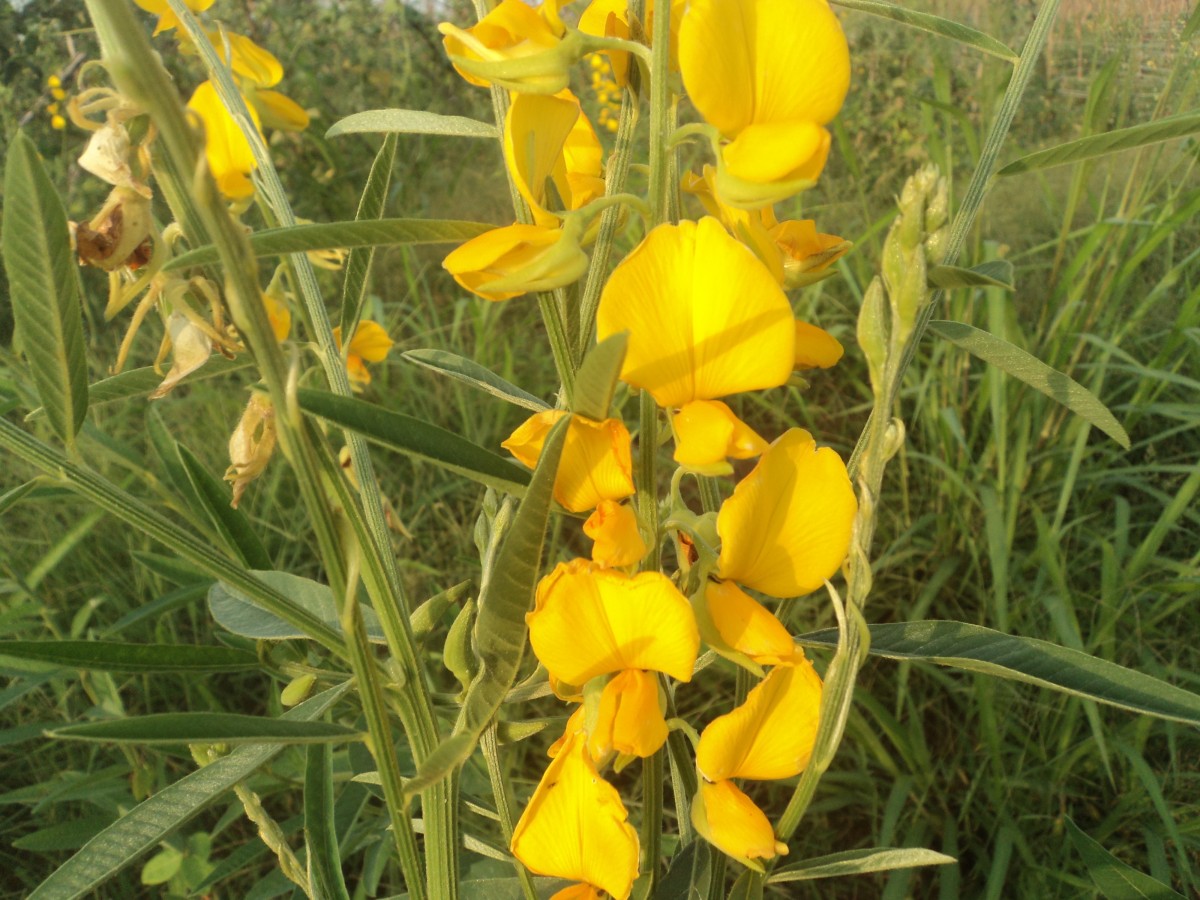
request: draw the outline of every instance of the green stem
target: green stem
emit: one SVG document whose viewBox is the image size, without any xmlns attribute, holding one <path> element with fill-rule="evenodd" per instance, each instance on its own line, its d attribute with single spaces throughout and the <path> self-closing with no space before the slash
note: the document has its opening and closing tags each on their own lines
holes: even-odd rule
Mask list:
<svg viewBox="0 0 1200 900">
<path fill-rule="evenodd" d="M 643 761 L 642 782 L 643 804 L 641 830 L 641 871 L 650 875 L 652 893 L 658 874 L 663 824 L 664 750 L 661 749 Z"/>
<path fill-rule="evenodd" d="M 649 153 L 650 170 L 649 187 L 649 200 L 656 222 L 660 224 L 669 221 L 672 160 L 671 138 L 673 130 L 669 62 L 671 3 L 656 3 L 652 40 Z"/>
<path fill-rule="evenodd" d="M 508 782 L 505 778 L 500 762 L 497 735 L 497 725 L 494 720 L 486 729 L 481 737 L 480 746 L 483 753 L 506 847 L 511 845 L 515 825 L 512 812 L 512 806 Z M 518 860 L 514 858 L 513 863 L 526 900 L 537 900 L 536 890 L 528 869 Z"/>
<path fill-rule="evenodd" d="M 661 564 L 661 537 L 659 533 L 659 513 L 657 493 L 658 409 L 656 402 L 649 392 L 643 390 L 639 396 L 640 425 L 638 443 L 638 457 L 635 475 L 636 497 L 638 508 L 638 516 L 647 534 L 651 536 L 650 547 L 641 565 L 642 571 L 658 571 Z"/>
</svg>

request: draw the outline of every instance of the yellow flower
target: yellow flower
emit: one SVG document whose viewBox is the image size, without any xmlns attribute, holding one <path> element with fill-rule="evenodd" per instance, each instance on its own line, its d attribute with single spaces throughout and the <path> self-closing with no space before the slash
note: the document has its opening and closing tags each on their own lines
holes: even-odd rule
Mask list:
<svg viewBox="0 0 1200 900">
<path fill-rule="evenodd" d="M 685 405 L 671 418 L 676 440 L 674 461 L 691 469 L 703 471 L 721 464 L 726 458 L 745 459 L 760 455 L 769 446 L 765 440 L 734 415 L 731 409 L 724 402 L 698 400 Z"/>
<path fill-rule="evenodd" d="M 598 676 L 631 669 L 658 671 L 684 682 L 690 681 L 700 639 L 689 602 L 664 574 L 649 571 L 631 577 L 616 570 L 595 567 L 582 559 L 559 565 L 538 584 L 534 610 L 526 615 L 533 651 L 555 680 L 579 686 Z"/>
<path fill-rule="evenodd" d="M 798 652 L 791 636 L 775 616 L 731 581 L 717 582 L 708 581 L 696 602 L 696 613 L 702 636 L 711 647 L 724 655 L 730 651 L 739 654 L 760 665 L 778 665 L 791 661 Z"/>
<path fill-rule="evenodd" d="M 821 328 L 796 319 L 796 336 L 795 369 L 830 368 L 840 360 L 844 353 L 844 349 L 839 341 Z"/>
<path fill-rule="evenodd" d="M 211 31 L 205 30 L 205 34 L 219 56 L 232 70 L 235 76 L 253 83 L 256 87 L 269 88 L 279 84 L 283 76 L 283 68 L 277 57 L 248 37 L 231 31 Z M 226 53 L 225 44 L 227 39 L 230 53 Z"/>
<path fill-rule="evenodd" d="M 710 722 L 701 735 L 696 751 L 697 767 L 706 780 L 714 782 L 737 778 L 767 780 L 789 778 L 803 771 L 811 756 L 818 725 L 822 686 L 820 678 L 802 653 L 797 652 L 789 663 L 777 666 L 751 691 L 742 705 Z"/>
<path fill-rule="evenodd" d="M 588 258 L 578 244 L 581 225 L 568 222 L 563 228 L 517 224 L 489 231 L 461 245 L 443 260 L 443 266 L 463 288 L 487 300 L 502 301 L 533 291 L 544 291 L 571 284 L 583 275 L 588 265 Z"/>
<path fill-rule="evenodd" d="M 600 422 L 580 416 L 573 416 L 564 445 L 554 486 L 554 497 L 567 511 L 580 512 L 592 509 L 604 500 L 619 500 L 634 493 L 629 431 L 619 419 L 607 419 Z M 547 435 L 555 423 L 568 412 L 561 410 L 548 410 L 532 416 L 514 431 L 501 446 L 508 450 L 522 463 L 530 468 L 535 467 Z"/>
<path fill-rule="evenodd" d="M 157 34 L 177 27 L 180 23 L 178 18 L 171 10 L 166 0 L 135 0 L 136 5 L 146 11 L 160 16 L 153 34 Z M 186 6 L 193 12 L 203 12 L 211 6 L 214 0 L 184 0 Z"/>
<path fill-rule="evenodd" d="M 205 81 L 197 87 L 187 105 L 202 121 L 205 133 L 205 152 L 209 167 L 218 188 L 223 195 L 231 199 L 245 199 L 255 191 L 249 176 L 256 166 L 255 160 L 248 141 L 225 107 L 211 81 Z M 249 110 L 257 128 L 259 123 L 255 110 L 252 105 Z"/>
<path fill-rule="evenodd" d="M 604 890 L 620 900 L 626 900 L 637 875 L 639 845 L 636 831 L 627 823 L 628 815 L 615 788 L 601 777 L 587 751 L 585 737 L 579 732 L 567 736 L 560 751 L 548 767 L 515 828 L 510 846 L 513 853 L 531 872 L 583 883 L 556 894 L 560 900 L 596 897 L 596 889 Z"/>
<path fill-rule="evenodd" d="M 657 677 L 652 673 L 632 668 L 616 674 L 605 686 L 601 693 L 595 726 L 589 736 L 588 747 L 593 759 L 602 759 L 613 751 L 625 758 L 646 758 L 654 754 L 667 742 L 668 730 L 664 717 L 664 705 L 660 698 Z"/>
<path fill-rule="evenodd" d="M 567 90 L 552 96 L 520 94 L 514 97 L 505 120 L 503 144 L 506 163 L 520 193 L 530 205 L 536 224 L 549 228 L 555 227 L 559 220 L 550 207 L 561 210 L 576 210 L 604 194 L 602 151 L 600 143 L 577 98 Z M 557 197 L 548 195 L 548 181 Z"/>
<path fill-rule="evenodd" d="M 761 859 L 770 859 L 788 852 L 786 845 L 776 840 L 772 826 L 762 811 L 739 789 L 730 781 L 725 780 L 714 783 L 701 782 L 692 803 L 691 816 L 693 824 L 699 834 L 723 852 L 751 868 L 762 872 Z"/>
<path fill-rule="evenodd" d="M 456 71 L 471 84 L 486 87 L 494 83 L 512 90 L 554 93 L 568 87 L 570 68 L 578 58 L 578 50 L 562 40 L 566 32 L 557 10 L 564 0 L 550 0 L 535 9 L 520 0 L 504 0 L 469 30 L 446 23 L 439 24 L 445 49 Z"/>
<path fill-rule="evenodd" d="M 352 385 L 357 391 L 371 382 L 371 375 L 365 364 L 367 362 L 377 363 L 383 361 L 394 343 L 383 327 L 374 321 L 366 320 L 359 323 L 346 349 L 347 371 Z M 334 337 L 338 347 L 342 347 L 341 327 L 333 328 Z"/>
<path fill-rule="evenodd" d="M 790 429 L 766 450 L 753 470 L 741 481 L 720 509 L 716 526 L 722 543 L 718 564 L 719 576 L 779 598 L 802 595 L 817 588 L 837 571 L 848 551 L 857 502 L 843 462 L 832 448 L 817 448 L 811 434 L 801 429 Z"/>
<path fill-rule="evenodd" d="M 630 505 L 603 499 L 583 525 L 583 533 L 594 541 L 592 556 L 593 562 L 606 567 L 622 567 L 635 564 L 645 556 L 648 547 L 639 532 L 636 515 Z"/>
<path fill-rule="evenodd" d="M 679 63 L 687 93 L 703 117 L 731 142 L 722 149 L 719 175 L 728 176 L 729 187 L 784 184 L 783 197 L 817 178 L 829 152 L 830 134 L 823 126 L 835 117 L 849 88 L 850 66 L 848 46 L 839 24 L 825 0 L 692 0 L 680 26 Z M 750 190 L 735 196 L 723 189 L 725 199 L 740 203 L 755 200 Z"/>
<path fill-rule="evenodd" d="M 581 14 L 578 27 L 581 32 L 601 37 L 629 39 L 630 35 L 627 0 L 593 0 Z M 672 71 L 678 70 L 678 27 L 688 0 L 670 0 L 671 16 L 669 59 L 669 66 Z M 630 53 L 622 51 L 607 51 L 616 83 L 623 86 L 627 83 Z M 643 34 L 648 44 L 653 34 L 656 0 L 647 0 Z"/>
</svg>

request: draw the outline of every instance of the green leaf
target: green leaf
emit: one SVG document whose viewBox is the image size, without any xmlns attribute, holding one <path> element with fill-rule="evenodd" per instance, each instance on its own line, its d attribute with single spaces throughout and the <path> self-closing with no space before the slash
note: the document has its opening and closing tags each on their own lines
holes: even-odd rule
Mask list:
<svg viewBox="0 0 1200 900">
<path fill-rule="evenodd" d="M 44 828 L 25 835 L 11 842 L 13 848 L 34 853 L 49 853 L 77 849 L 82 846 L 104 828 L 112 824 L 113 816 L 101 814 L 82 819 L 73 820 Z"/>
<path fill-rule="evenodd" d="M 763 900 L 763 881 L 760 873 L 750 869 L 745 869 L 735 882 L 728 895 L 728 900 Z"/>
<path fill-rule="evenodd" d="M 1082 858 L 1092 881 L 1107 900 L 1182 900 L 1182 896 L 1166 884 L 1122 862 L 1084 832 L 1068 817 L 1066 821 L 1067 830 L 1072 842 Z"/>
<path fill-rule="evenodd" d="M 141 884 L 149 886 L 164 884 L 174 877 L 181 867 L 183 860 L 183 854 L 175 848 L 167 848 L 152 856 L 143 867 L 140 878 Z"/>
<path fill-rule="evenodd" d="M 442 374 L 518 406 L 537 412 L 545 411 L 550 408 L 544 401 L 514 385 L 474 361 L 446 351 L 431 349 L 419 349 L 403 352 L 402 358 Z"/>
<path fill-rule="evenodd" d="M 956 860 L 952 857 L 925 848 L 870 848 L 837 853 L 800 861 L 778 869 L 767 878 L 768 883 L 801 881 L 935 865 L 955 864 Z"/>
<path fill-rule="evenodd" d="M 1008 635 L 984 627 L 953 621 L 927 620 L 870 626 L 870 654 L 895 659 L 916 659 L 1036 685 L 1160 718 L 1200 725 L 1200 696 L 1153 677 L 1083 653 L 1040 640 Z M 838 634 L 833 628 L 798 637 L 799 644 L 835 646 Z"/>
<path fill-rule="evenodd" d="M 308 869 L 312 890 L 311 896 L 325 900 L 350 900 L 343 876 L 334 816 L 332 753 L 329 744 L 320 744 L 307 747 L 304 795 L 304 833 L 308 856 Z"/>
<path fill-rule="evenodd" d="M 455 433 L 412 417 L 393 412 L 360 400 L 309 389 L 300 389 L 297 394 L 301 408 L 321 418 L 362 435 L 369 440 L 407 455 L 426 460 L 483 484 L 517 495 L 523 493 L 529 481 L 529 473 L 498 454 L 470 442 Z"/>
<path fill-rule="evenodd" d="M 103 742 L 145 744 L 239 743 L 282 743 L 289 744 L 357 740 L 362 736 L 358 732 L 333 723 L 294 721 L 284 719 L 227 713 L 191 712 L 153 714 L 122 719 L 65 726 L 48 730 L 47 735 L 53 738 Z"/>
<path fill-rule="evenodd" d="M 19 131 L 8 147 L 4 178 L 3 220 L 0 229 L 0 248 L 7 273 L 15 326 L 40 399 L 56 434 L 66 444 L 71 446 L 87 412 L 87 370 L 84 350 L 78 267 L 71 248 L 65 210 L 31 140 Z"/>
<path fill-rule="evenodd" d="M 937 288 L 950 289 L 965 287 L 997 287 L 1010 291 L 1014 289 L 1012 264 L 1006 260 L 994 260 L 969 268 L 953 266 L 933 266 L 928 273 L 928 281 Z"/>
<path fill-rule="evenodd" d="M 223 582 L 213 583 L 208 593 L 209 610 L 217 623 L 232 633 L 257 640 L 283 640 L 302 639 L 308 637 L 297 628 L 266 609 L 247 594 Z M 295 606 L 304 610 L 339 633 L 341 627 L 337 604 L 330 588 L 326 585 L 287 572 L 259 570 L 251 573 L 260 581 L 289 598 Z M 386 643 L 383 630 L 375 611 L 360 604 L 364 624 L 369 642 Z"/>
<path fill-rule="evenodd" d="M 355 217 L 355 221 L 375 221 L 380 219 L 383 215 L 390 186 L 396 151 L 397 141 L 395 135 L 388 135 L 384 140 L 374 160 L 362 193 Z M 346 261 L 340 320 L 342 334 L 354 334 L 361 317 L 361 311 L 367 295 L 368 275 L 374 256 L 374 247 L 352 249 Z"/>
<path fill-rule="evenodd" d="M 427 757 L 416 776 L 405 784 L 406 795 L 415 795 L 448 775 L 467 759 L 516 680 L 527 641 L 526 613 L 530 610 L 538 580 L 553 497 L 553 486 L 570 418 L 564 416 L 549 432 L 528 488 L 488 572 L 479 600 L 472 641 L 481 669 L 466 693 L 454 732 Z"/>
<path fill-rule="evenodd" d="M 465 117 L 444 115 L 424 111 L 405 109 L 380 109 L 363 111 L 346 117 L 333 124 L 324 135 L 328 138 L 353 133 L 411 133 L 476 138 L 498 138 L 498 133 L 494 125 Z"/>
<path fill-rule="evenodd" d="M 654 900 L 706 900 L 710 894 L 709 890 L 711 882 L 711 851 L 707 842 L 703 840 L 694 840 L 679 851 L 672 860 L 667 872 L 657 884 L 654 894 Z"/>
<path fill-rule="evenodd" d="M 0 516 L 24 499 L 34 491 L 41 485 L 41 480 L 36 478 L 15 487 L 0 496 Z"/>
<path fill-rule="evenodd" d="M 608 419 L 609 411 L 626 353 L 628 342 L 628 332 L 622 332 L 610 336 L 590 350 L 584 360 L 577 375 L 574 394 L 574 412 L 597 421 Z"/>
<path fill-rule="evenodd" d="M 126 371 L 96 382 L 88 387 L 88 407 L 90 408 L 147 395 L 160 385 L 164 376 L 151 366 Z M 251 367 L 252 362 L 246 355 L 231 360 L 220 354 L 214 354 L 207 362 L 180 382 L 184 385 L 219 376 Z M 26 415 L 25 421 L 33 421 L 45 416 L 45 407 L 38 407 Z"/>
<path fill-rule="evenodd" d="M 251 569 L 268 570 L 272 567 L 271 559 L 244 511 L 231 506 L 231 491 L 228 483 L 212 475 L 185 445 L 177 444 L 180 461 L 205 514 L 223 540 L 227 549 Z"/>
<path fill-rule="evenodd" d="M 409 219 L 399 218 L 298 225 L 286 228 L 264 229 L 248 236 L 252 251 L 256 257 L 275 256 L 308 251 L 403 244 L 460 243 L 492 229 L 492 225 L 465 221 Z M 164 266 L 163 271 L 213 264 L 220 260 L 215 245 L 205 245 L 177 256 Z"/>
<path fill-rule="evenodd" d="M 957 42 L 1012 63 L 1019 61 L 1019 55 L 997 39 L 970 27 L 931 14 L 919 12 L 879 0 L 831 0 L 838 6 L 886 18 Z"/>
<path fill-rule="evenodd" d="M 1125 449 L 1129 449 L 1130 441 L 1126 431 L 1113 415 L 1095 395 L 1068 376 L 1052 368 L 1016 346 L 994 335 L 963 323 L 935 320 L 929 323 L 930 329 L 936 334 L 1048 396 L 1112 438 Z"/>
<path fill-rule="evenodd" d="M 1081 161 L 1190 135 L 1200 131 L 1200 112 L 1166 118 L 1156 121 L 1086 137 L 1027 155 L 1008 164 L 997 171 L 996 176 L 1009 176 L 1033 170 L 1049 168 Z"/>
<path fill-rule="evenodd" d="M 0 659 L 28 660 L 44 664 L 83 670 L 143 674 L 174 672 L 219 672 L 259 668 L 257 656 L 250 652 L 230 648 L 171 644 L 135 644 L 95 641 L 0 641 Z"/>
<path fill-rule="evenodd" d="M 164 838 L 284 749 L 285 744 L 275 743 L 242 747 L 160 790 L 96 836 L 54 872 L 29 896 L 29 900 L 73 900 L 86 894 L 159 843 Z M 301 722 L 317 719 L 351 687 L 348 683 L 326 691 L 283 715 L 282 720 Z"/>
<path fill-rule="evenodd" d="M 1180 40 L 1185 41 L 1189 40 L 1200 31 L 1200 4 L 1195 4 L 1191 13 L 1180 35 Z"/>
</svg>

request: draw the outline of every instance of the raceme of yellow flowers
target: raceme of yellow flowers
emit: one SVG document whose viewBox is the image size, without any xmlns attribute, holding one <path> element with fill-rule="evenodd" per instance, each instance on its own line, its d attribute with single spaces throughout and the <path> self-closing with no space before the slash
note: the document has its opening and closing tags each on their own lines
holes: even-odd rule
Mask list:
<svg viewBox="0 0 1200 900">
<path fill-rule="evenodd" d="M 589 514 L 583 529 L 594 542 L 591 558 L 561 562 L 542 579 L 527 619 L 531 646 L 559 699 L 576 705 L 512 837 L 511 850 L 531 871 L 572 881 L 554 899 L 628 897 L 639 870 L 639 841 L 617 789 L 601 774 L 657 752 L 669 738 L 671 685 L 690 682 L 702 645 L 752 671 L 759 680 L 739 707 L 706 723 L 695 744 L 698 789 L 690 810 L 695 830 L 727 855 L 752 868 L 786 851 L 765 813 L 741 790 L 741 781 L 790 779 L 805 769 L 816 737 L 822 681 L 779 619 L 758 598 L 792 598 L 815 591 L 837 572 L 848 552 L 857 503 L 845 466 L 837 454 L 798 427 L 772 439 L 741 421 L 724 399 L 787 384 L 796 369 L 829 368 L 842 356 L 842 345 L 824 330 L 796 318 L 785 290 L 817 281 L 850 244 L 804 220 L 779 222 L 772 206 L 815 184 L 831 148 L 827 125 L 842 106 L 851 78 L 847 42 L 825 0 L 671 0 L 669 61 L 703 123 L 694 127 L 710 141 L 714 162 L 680 180 L 709 215 L 653 228 L 610 274 L 599 297 L 596 337 L 628 336 L 621 380 L 652 397 L 669 422 L 679 471 L 710 477 L 731 475 L 734 460 L 758 460 L 714 515 L 696 515 L 673 488 L 667 530 L 674 529 L 681 571 L 674 576 L 643 565 L 660 539 L 637 514 L 630 432 L 618 417 L 600 421 L 560 409 L 535 414 L 502 445 L 532 468 L 554 423 L 571 416 L 553 493 L 568 513 Z M 468 83 L 511 91 L 502 144 L 510 177 L 530 210 L 531 222 L 498 228 L 460 246 L 443 263 L 462 287 L 492 302 L 571 285 L 586 271 L 591 217 L 604 193 L 604 155 L 595 131 L 568 86 L 570 67 L 589 52 L 608 55 L 616 87 L 628 85 L 631 67 L 645 62 L 619 42 L 635 34 L 648 41 L 652 27 L 629 21 L 624 0 L 593 0 L 569 26 L 565 2 L 504 0 L 472 28 L 441 25 L 449 58 Z M 647 20 L 663 6 L 650 0 Z M 612 96 L 600 101 L 610 117 Z"/>
</svg>

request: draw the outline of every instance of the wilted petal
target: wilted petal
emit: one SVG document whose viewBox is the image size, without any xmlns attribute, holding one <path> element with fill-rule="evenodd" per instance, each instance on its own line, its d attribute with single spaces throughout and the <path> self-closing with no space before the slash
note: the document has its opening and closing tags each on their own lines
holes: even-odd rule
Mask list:
<svg viewBox="0 0 1200 900">
<path fill-rule="evenodd" d="M 551 762 L 515 828 L 511 843 L 511 851 L 532 872 L 581 882 L 605 890 L 620 900 L 628 898 L 638 865 L 638 839 L 616 790 L 599 775 L 586 749 L 583 735 L 577 732 L 567 738 L 558 756 Z"/>
<path fill-rule="evenodd" d="M 639 562 L 645 555 L 648 547 L 639 532 L 636 514 L 630 505 L 603 499 L 583 525 L 584 534 L 594 541 L 592 556 L 593 562 L 606 567 L 624 567 Z"/>
<path fill-rule="evenodd" d="M 776 840 L 772 826 L 762 811 L 730 781 L 723 780 L 715 783 L 701 782 L 691 808 L 692 822 L 698 833 L 720 850 L 748 867 L 762 871 L 762 865 L 757 861 L 788 853 L 786 845 Z"/>
<path fill-rule="evenodd" d="M 811 435 L 802 429 L 791 429 L 773 443 L 721 507 L 716 526 L 722 543 L 718 566 L 720 576 L 775 597 L 789 597 L 811 592 L 835 573 L 847 555 L 857 502 L 843 462 L 832 448 L 817 448 Z"/>
<path fill-rule="evenodd" d="M 200 327 L 193 323 L 182 313 L 172 312 L 167 321 L 167 329 L 172 347 L 172 366 L 164 380 L 150 395 L 150 399 L 157 399 L 166 395 L 185 377 L 199 368 L 207 362 L 212 354 L 212 340 Z"/>
<path fill-rule="evenodd" d="M 573 685 L 582 685 L 595 676 L 631 669 L 643 669 L 663 672 L 680 681 L 690 681 L 700 639 L 690 604 L 667 577 L 655 571 L 629 576 L 613 569 L 596 568 L 581 559 L 570 563 L 561 563 L 539 583 L 534 610 L 527 615 L 531 645 L 536 655 L 553 677 Z"/>
<path fill-rule="evenodd" d="M 798 653 L 789 664 L 777 666 L 751 691 L 742 705 L 712 721 L 703 731 L 697 749 L 697 768 L 710 781 L 736 778 L 771 780 L 791 777 L 802 771 L 808 763 L 815 742 L 822 690 L 822 682 L 811 664 Z"/>
</svg>

